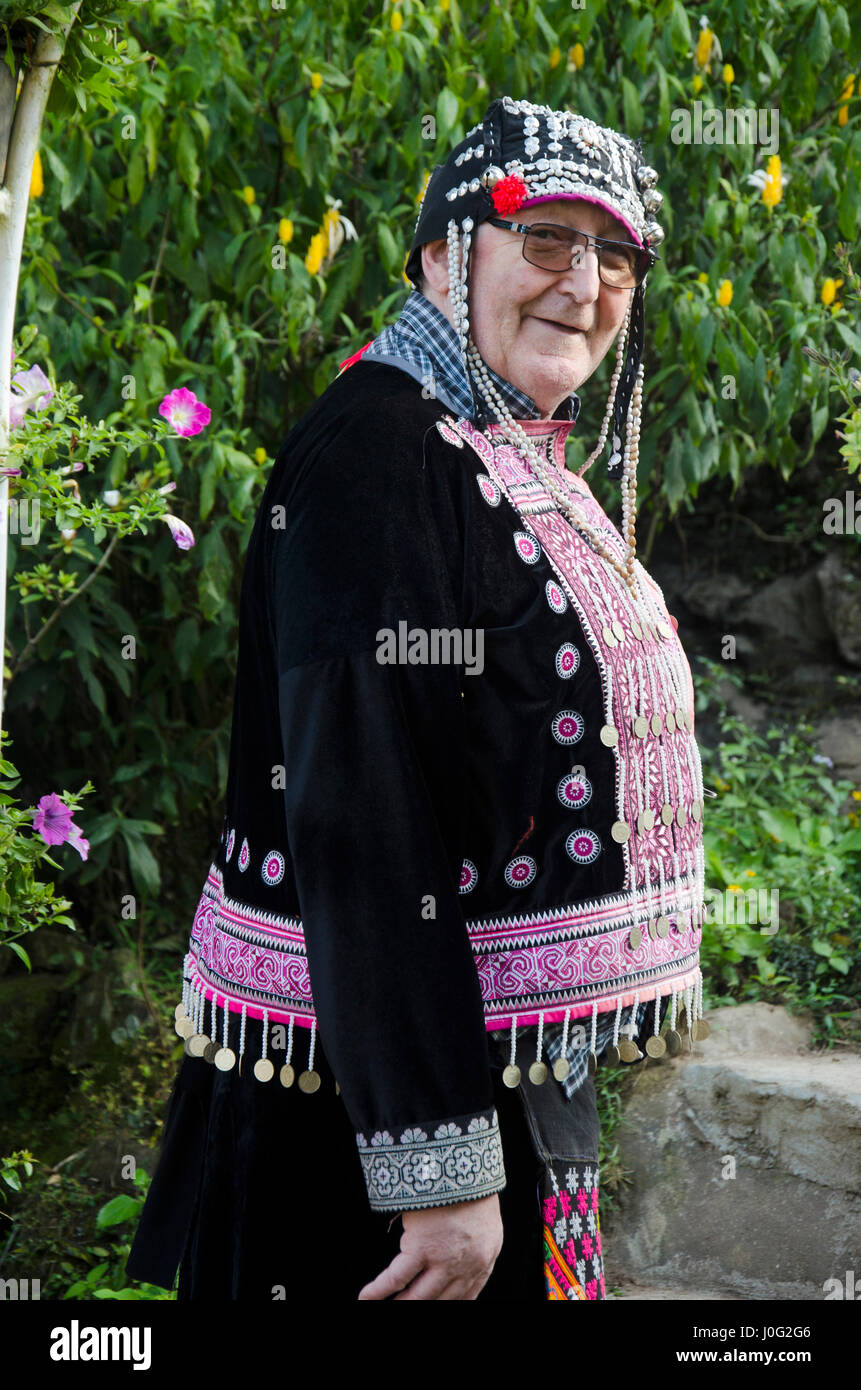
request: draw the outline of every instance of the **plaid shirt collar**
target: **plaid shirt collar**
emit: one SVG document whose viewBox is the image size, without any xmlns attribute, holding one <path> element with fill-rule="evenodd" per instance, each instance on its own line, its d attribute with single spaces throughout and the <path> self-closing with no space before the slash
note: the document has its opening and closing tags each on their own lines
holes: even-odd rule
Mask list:
<svg viewBox="0 0 861 1390">
<path fill-rule="evenodd" d="M 473 418 L 475 409 L 455 330 L 443 313 L 418 290 L 413 290 L 409 295 L 398 319 L 386 327 L 362 354 L 362 360 L 376 360 L 398 366 L 420 381 L 430 395 L 440 400 L 459 417 Z M 516 420 L 542 418 L 533 399 L 488 367 L 489 376 Z M 557 408 L 552 418 L 576 421 L 580 411 L 580 398 L 573 392 Z"/>
</svg>

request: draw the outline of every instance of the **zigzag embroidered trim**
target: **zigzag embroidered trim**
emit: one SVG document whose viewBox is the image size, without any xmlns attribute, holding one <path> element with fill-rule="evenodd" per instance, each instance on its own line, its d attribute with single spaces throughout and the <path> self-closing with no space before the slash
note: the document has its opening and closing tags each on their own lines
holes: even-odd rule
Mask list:
<svg viewBox="0 0 861 1390">
<path fill-rule="evenodd" d="M 517 1015 L 521 1024 L 560 1021 L 570 1007 L 573 1017 L 589 1015 L 596 1000 L 602 1013 L 621 1002 L 631 1004 L 636 986 L 659 987 L 661 995 L 678 992 L 695 983 L 705 906 L 699 892 L 699 877 L 690 861 L 687 871 L 638 888 L 541 911 L 465 920 L 482 993 L 487 1030 L 504 1027 Z M 195 987 L 223 999 L 230 1011 L 246 1010 L 247 1016 L 309 1028 L 315 1020 L 301 919 L 270 914 L 224 896 L 221 872 L 212 864 L 192 925 L 189 951 Z M 536 863 L 525 856 L 524 868 L 511 872 L 511 886 L 518 886 Z M 593 852 L 593 847 L 572 843 L 569 853 Z"/>
<path fill-rule="evenodd" d="M 357 1132 L 356 1139 L 371 1208 L 378 1211 L 399 1211 L 480 1199 L 500 1190 L 506 1182 L 497 1112 L 494 1107 L 441 1125 L 436 1128 L 417 1126 L 405 1128 L 396 1140 L 388 1131 L 376 1131 L 370 1138 Z"/>
</svg>

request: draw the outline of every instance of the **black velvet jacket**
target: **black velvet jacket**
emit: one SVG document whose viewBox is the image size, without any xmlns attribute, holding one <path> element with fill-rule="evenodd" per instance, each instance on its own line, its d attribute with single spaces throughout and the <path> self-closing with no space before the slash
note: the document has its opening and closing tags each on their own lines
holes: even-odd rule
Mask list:
<svg viewBox="0 0 861 1390">
<path fill-rule="evenodd" d="M 606 647 L 584 630 L 585 607 L 565 599 L 549 559 L 472 450 L 435 427 L 447 411 L 398 367 L 359 360 L 336 379 L 284 440 L 268 481 L 245 558 L 226 810 L 221 838 L 196 914 L 185 968 L 185 1004 L 197 1029 L 241 1050 L 240 1011 L 267 1019 L 266 1059 L 305 1068 L 302 1087 L 312 1089 L 316 1027 L 354 1129 L 372 1208 L 395 1211 L 485 1196 L 505 1183 L 488 1063 L 487 1030 L 561 1019 L 568 1010 L 587 1025 L 600 1012 L 691 985 L 699 958 L 701 786 L 689 772 L 690 750 L 668 754 L 662 789 L 646 762 L 643 785 L 656 808 L 669 795 L 671 819 L 647 834 L 627 805 L 621 750 L 633 769 L 644 742 L 620 726 L 617 746 L 607 742 Z M 682 734 L 681 691 L 660 691 L 668 667 L 654 658 L 648 708 L 674 710 Z M 672 632 L 656 586 L 658 623 L 641 641 L 659 648 Z M 460 661 L 446 660 L 442 633 L 465 635 Z M 659 894 L 655 863 L 667 851 Z M 669 936 L 653 927 L 662 917 L 671 921 Z M 547 421 L 550 436 L 572 425 Z M 516 1058 L 525 1074 L 536 1054 Z M 631 867 L 646 874 L 637 890 Z"/>
</svg>

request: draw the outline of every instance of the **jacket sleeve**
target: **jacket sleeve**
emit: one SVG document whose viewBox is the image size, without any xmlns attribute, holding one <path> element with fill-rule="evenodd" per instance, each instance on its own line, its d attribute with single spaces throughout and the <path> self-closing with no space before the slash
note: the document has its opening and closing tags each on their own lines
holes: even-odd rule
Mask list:
<svg viewBox="0 0 861 1390">
<path fill-rule="evenodd" d="M 463 496 L 457 475 L 426 456 L 426 430 L 395 421 L 388 437 L 335 436 L 292 469 L 282 529 L 272 529 L 269 573 L 286 783 L 286 817 L 321 1045 L 335 1074 L 353 1128 L 372 1210 L 397 1211 L 477 1199 L 504 1188 L 505 1178 L 479 984 L 459 895 L 464 734 L 463 664 L 434 660 L 434 634 L 462 630 Z"/>
</svg>

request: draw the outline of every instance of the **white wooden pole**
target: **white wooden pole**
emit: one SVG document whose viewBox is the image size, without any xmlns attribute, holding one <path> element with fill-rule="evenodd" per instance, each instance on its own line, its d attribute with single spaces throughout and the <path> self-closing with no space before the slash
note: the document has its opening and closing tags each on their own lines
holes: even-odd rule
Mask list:
<svg viewBox="0 0 861 1390">
<path fill-rule="evenodd" d="M 64 50 L 67 37 L 83 1 L 74 0 L 70 21 L 54 34 L 40 33 L 28 68 L 25 73 L 12 124 L 4 181 L 0 189 L 0 468 L 5 464 L 9 442 L 11 358 L 18 284 L 31 178 L 43 118 L 51 86 Z M 6 598 L 8 541 L 8 477 L 0 478 L 0 726 L 2 730 L 4 685 Z"/>
</svg>

